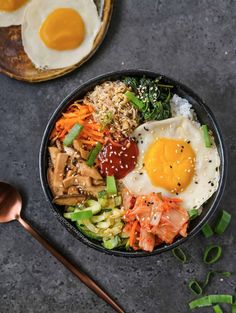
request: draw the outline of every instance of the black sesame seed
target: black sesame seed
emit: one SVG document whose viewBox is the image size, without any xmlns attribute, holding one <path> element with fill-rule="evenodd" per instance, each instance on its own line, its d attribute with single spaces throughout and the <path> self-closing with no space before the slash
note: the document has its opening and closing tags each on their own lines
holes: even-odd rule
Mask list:
<svg viewBox="0 0 236 313">
<path fill-rule="evenodd" d="M 218 167 L 217 166 L 215 170 L 218 171 Z"/>
<path fill-rule="evenodd" d="M 140 141 L 142 145 L 143 143 L 142 139 L 141 141 Z"/>
<path fill-rule="evenodd" d="M 213 181 L 211 184 L 212 188 L 214 185 Z"/>
<path fill-rule="evenodd" d="M 209 163 L 213 162 L 211 161 L 213 160 L 209 160 Z"/>
<path fill-rule="evenodd" d="M 143 175 L 142 171 L 141 173 L 140 171 L 139 175 Z"/>
<path fill-rule="evenodd" d="M 191 141 L 187 141 L 187 144 L 190 144 Z"/>
<path fill-rule="evenodd" d="M 149 131 L 149 129 L 144 126 L 144 130 Z"/>
<path fill-rule="evenodd" d="M 197 180 L 196 182 L 195 180 L 195 184 L 198 184 Z"/>
<path fill-rule="evenodd" d="M 172 168 L 172 165 L 170 165 L 170 168 Z"/>
<path fill-rule="evenodd" d="M 181 186 L 181 183 L 178 182 L 177 185 L 180 186 Z"/>
<path fill-rule="evenodd" d="M 179 194 L 180 193 L 176 193 L 177 197 Z"/>
</svg>

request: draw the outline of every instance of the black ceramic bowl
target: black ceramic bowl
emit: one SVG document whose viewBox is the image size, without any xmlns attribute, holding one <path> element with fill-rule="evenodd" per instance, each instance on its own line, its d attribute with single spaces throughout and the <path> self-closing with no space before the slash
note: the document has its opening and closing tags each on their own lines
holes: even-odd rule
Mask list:
<svg viewBox="0 0 236 313">
<path fill-rule="evenodd" d="M 217 208 L 223 193 L 225 187 L 227 163 L 226 153 L 221 132 L 213 114 L 200 98 L 190 89 L 184 85 L 166 76 L 162 75 L 162 82 L 169 84 L 174 85 L 174 92 L 183 97 L 189 100 L 197 114 L 199 121 L 203 124 L 207 124 L 213 132 L 215 140 L 221 159 L 220 176 L 220 180 L 218 189 L 215 193 L 204 205 L 204 209 L 201 215 L 190 223 L 188 238 L 177 238 L 174 243 L 170 245 L 162 245 L 157 247 L 153 252 L 149 253 L 142 251 L 125 251 L 116 249 L 114 250 L 107 250 L 97 242 L 89 239 L 82 234 L 75 226 L 63 217 L 63 209 L 64 208 L 52 203 L 53 198 L 47 181 L 48 152 L 47 148 L 51 131 L 52 131 L 55 123 L 58 119 L 62 112 L 66 110 L 68 106 L 76 100 L 81 98 L 89 91 L 93 89 L 96 85 L 108 80 L 116 80 L 128 75 L 135 76 L 145 76 L 153 78 L 161 76 L 159 74 L 154 72 L 139 70 L 126 70 L 124 71 L 114 72 L 102 75 L 87 82 L 77 88 L 68 96 L 62 101 L 50 119 L 44 133 L 40 149 L 39 162 L 41 182 L 44 192 L 54 213 L 67 230 L 77 238 L 88 246 L 111 255 L 130 257 L 137 257 L 154 255 L 174 248 L 180 244 L 188 240 L 198 233 L 202 227 L 212 216 Z"/>
</svg>

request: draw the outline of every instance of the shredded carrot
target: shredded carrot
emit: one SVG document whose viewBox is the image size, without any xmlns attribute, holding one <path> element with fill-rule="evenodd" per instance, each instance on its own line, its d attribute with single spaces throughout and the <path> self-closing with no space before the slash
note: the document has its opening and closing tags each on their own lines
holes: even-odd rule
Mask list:
<svg viewBox="0 0 236 313">
<path fill-rule="evenodd" d="M 56 123 L 51 135 L 51 139 L 55 139 L 59 138 L 59 139 L 63 140 L 65 136 L 76 123 L 83 125 L 84 127 L 82 131 L 79 136 L 79 138 L 83 144 L 92 146 L 99 142 L 104 143 L 104 131 L 102 131 L 101 125 L 94 121 L 92 113 L 93 113 L 93 107 L 89 105 L 85 105 L 77 103 L 73 103 L 67 110 L 66 112 L 62 113 L 61 117 Z"/>
</svg>

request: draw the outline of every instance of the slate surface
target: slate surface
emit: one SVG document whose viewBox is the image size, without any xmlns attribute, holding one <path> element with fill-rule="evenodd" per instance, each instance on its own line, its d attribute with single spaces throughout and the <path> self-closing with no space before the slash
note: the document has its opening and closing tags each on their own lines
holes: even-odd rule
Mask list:
<svg viewBox="0 0 236 313">
<path fill-rule="evenodd" d="M 234 271 L 236 262 L 234 226 L 236 226 L 236 218 L 227 232 L 221 239 L 205 240 L 200 234 L 184 246 L 191 257 L 190 262 L 183 266 L 177 263 L 170 253 L 148 258 L 134 259 L 124 259 L 105 255 L 86 247 L 70 235 L 54 217 L 45 199 L 40 185 L 38 169 L 38 155 L 41 137 L 49 117 L 63 98 L 81 83 L 99 74 L 110 71 L 128 68 L 142 68 L 162 72 L 188 85 L 202 97 L 214 112 L 222 128 L 229 154 L 229 173 L 226 190 L 221 205 L 235 216 L 236 129 L 235 125 L 236 105 L 236 1 L 224 0 L 169 0 L 165 1 L 145 0 L 116 0 L 111 26 L 102 46 L 92 59 L 73 74 L 57 80 L 36 85 L 32 85 L 12 80 L 4 76 L 0 75 L 0 178 L 18 186 L 24 197 L 24 216 L 62 251 L 92 276 L 118 300 L 127 313 L 188 313 L 187 303 L 192 297 L 187 287 L 187 283 L 192 276 L 203 279 L 209 268 L 202 265 L 201 257 L 204 247 L 207 243 L 219 241 L 223 244 L 223 257 L 213 268 Z M 22 229 L 18 222 L 0 225 L 0 313 L 65 313 L 113 312 L 111 308 L 98 298 L 72 275 Z M 207 291 L 211 293 L 219 292 L 232 293 L 235 286 L 235 275 L 223 281 L 216 277 Z M 212 312 L 210 308 L 199 312 Z"/>
</svg>

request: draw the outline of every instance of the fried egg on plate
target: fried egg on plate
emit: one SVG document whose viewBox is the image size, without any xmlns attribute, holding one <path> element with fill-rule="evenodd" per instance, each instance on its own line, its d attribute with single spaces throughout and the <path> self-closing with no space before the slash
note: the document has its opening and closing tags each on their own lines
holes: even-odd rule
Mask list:
<svg viewBox="0 0 236 313">
<path fill-rule="evenodd" d="M 24 49 L 30 59 L 37 68 L 45 69 L 52 69 L 61 68 L 73 65 L 77 63 L 92 51 L 93 43 L 100 28 L 101 22 L 95 5 L 92 0 L 33 0 L 25 12 L 24 19 L 22 25 L 22 38 Z"/>
<path fill-rule="evenodd" d="M 13 25 L 21 25 L 22 21 L 23 21 L 23 17 L 26 6 L 29 4 L 30 0 L 0 0 L 0 27 L 7 27 Z"/>
<path fill-rule="evenodd" d="M 180 197 L 183 201 L 183 206 L 188 210 L 195 208 L 200 208 L 203 203 L 207 201 L 218 188 L 220 159 L 217 149 L 212 139 L 212 146 L 209 148 L 205 147 L 204 139 L 202 130 L 197 123 L 190 120 L 182 116 L 178 116 L 161 121 L 154 121 L 143 124 L 134 131 L 133 136 L 138 141 L 139 156 L 137 162 L 136 168 L 123 179 L 123 183 L 127 187 L 129 191 L 135 194 L 143 195 L 155 192 L 171 197 Z"/>
</svg>

